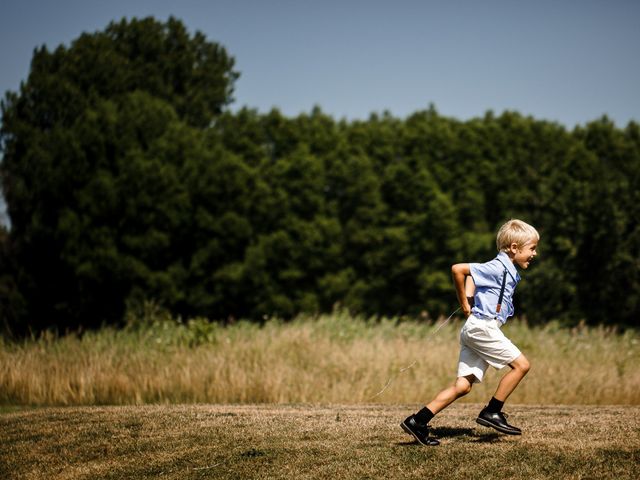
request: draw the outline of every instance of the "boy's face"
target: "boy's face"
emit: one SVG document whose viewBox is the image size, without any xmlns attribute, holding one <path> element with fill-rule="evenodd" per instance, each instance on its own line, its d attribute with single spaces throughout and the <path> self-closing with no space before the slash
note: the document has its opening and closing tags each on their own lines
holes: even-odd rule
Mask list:
<svg viewBox="0 0 640 480">
<path fill-rule="evenodd" d="M 527 269 L 530 263 L 535 257 L 537 254 L 537 246 L 538 242 L 534 240 L 528 243 L 521 247 L 514 243 L 510 246 L 510 250 L 512 254 L 512 258 L 514 263 L 523 269 Z"/>
</svg>

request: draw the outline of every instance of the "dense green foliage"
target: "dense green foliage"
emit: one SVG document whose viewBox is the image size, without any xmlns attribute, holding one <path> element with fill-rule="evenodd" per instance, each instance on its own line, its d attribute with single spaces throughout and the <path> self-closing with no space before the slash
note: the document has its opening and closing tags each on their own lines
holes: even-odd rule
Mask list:
<svg viewBox="0 0 640 480">
<path fill-rule="evenodd" d="M 539 259 L 525 275 L 515 299 L 518 312 L 536 323 L 557 318 L 571 323 L 585 318 L 590 323 L 632 324 L 640 308 L 640 126 L 634 122 L 621 130 L 605 117 L 569 132 L 557 124 L 507 112 L 462 122 L 439 115 L 433 106 L 401 120 L 386 114 L 351 122 L 335 120 L 318 109 L 289 119 L 276 110 L 263 114 L 246 108 L 234 114 L 226 111 L 237 74 L 225 50 L 198 34 L 191 37 L 180 22 L 171 18 L 165 25 L 149 19 L 111 24 L 104 32 L 84 34 L 69 47 L 35 50 L 29 77 L 18 93 L 7 93 L 2 104 L 1 146 L 4 156 L 0 170 L 12 228 L 1 236 L 2 321 L 13 329 L 90 326 L 121 321 L 125 310 L 152 299 L 178 315 L 217 319 L 283 316 L 330 310 L 338 303 L 364 314 L 447 314 L 456 306 L 448 266 L 459 261 L 487 261 L 495 255 L 494 232 L 504 220 L 515 216 L 535 225 L 542 235 Z"/>
</svg>

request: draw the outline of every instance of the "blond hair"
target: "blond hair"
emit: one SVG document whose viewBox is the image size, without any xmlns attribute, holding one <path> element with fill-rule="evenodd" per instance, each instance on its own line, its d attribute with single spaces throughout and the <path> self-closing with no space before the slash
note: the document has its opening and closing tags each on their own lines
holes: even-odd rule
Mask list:
<svg viewBox="0 0 640 480">
<path fill-rule="evenodd" d="M 507 251 L 511 245 L 511 244 L 516 243 L 519 248 L 521 248 L 534 241 L 539 241 L 540 236 L 536 229 L 532 226 L 523 221 L 516 219 L 511 219 L 502 225 L 497 233 L 496 244 L 498 251 Z"/>
</svg>

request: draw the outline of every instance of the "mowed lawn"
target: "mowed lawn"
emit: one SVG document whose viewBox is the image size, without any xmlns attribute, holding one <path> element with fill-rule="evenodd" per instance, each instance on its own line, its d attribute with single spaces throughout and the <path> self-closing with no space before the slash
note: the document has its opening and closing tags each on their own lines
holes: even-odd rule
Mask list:
<svg viewBox="0 0 640 480">
<path fill-rule="evenodd" d="M 9 411 L 0 414 L 0 479 L 130 479 L 153 478 L 193 479 L 204 478 L 228 479 L 327 478 L 354 479 L 373 478 L 486 479 L 640 479 L 640 406 L 599 406 L 507 405 L 510 421 L 524 430 L 522 437 L 505 436 L 474 423 L 481 404 L 454 404 L 431 422 L 442 444 L 436 447 L 421 447 L 400 429 L 399 422 L 418 405 L 178 405 L 46 408 Z"/>
</svg>

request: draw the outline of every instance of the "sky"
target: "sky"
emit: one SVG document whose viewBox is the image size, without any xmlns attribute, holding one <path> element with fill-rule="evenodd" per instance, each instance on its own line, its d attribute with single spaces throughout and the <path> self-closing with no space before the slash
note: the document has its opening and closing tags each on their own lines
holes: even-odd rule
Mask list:
<svg viewBox="0 0 640 480">
<path fill-rule="evenodd" d="M 9 90 L 18 92 L 20 83 L 27 79 L 33 49 L 44 44 L 50 49 L 69 44 L 83 32 L 101 31 L 112 21 L 127 18 L 152 16 L 163 22 L 171 15 L 183 21 L 190 32 L 201 31 L 209 40 L 223 45 L 235 60 L 240 77 L 236 83 L 231 111 L 246 106 L 265 113 L 275 107 L 288 116 L 296 116 L 317 106 L 336 119 L 367 119 L 371 113 L 388 111 L 399 119 L 434 105 L 439 114 L 464 120 L 484 115 L 489 109 L 498 114 L 508 109 L 538 119 L 558 122 L 570 129 L 606 115 L 620 127 L 640 119 L 640 1 L 634 0 L 452 0 L 448 1 L 414 0 L 153 0 L 0 0 L 0 96 Z"/>
</svg>

